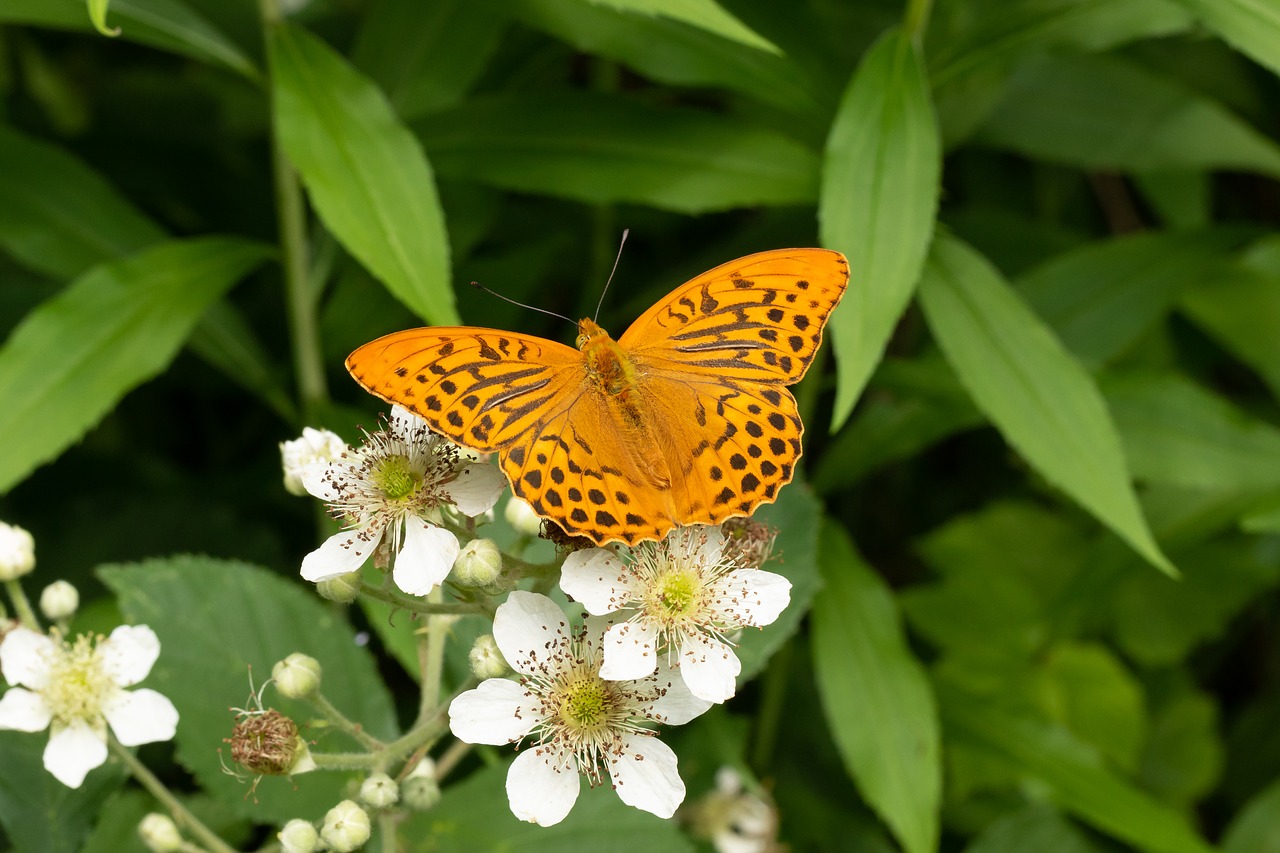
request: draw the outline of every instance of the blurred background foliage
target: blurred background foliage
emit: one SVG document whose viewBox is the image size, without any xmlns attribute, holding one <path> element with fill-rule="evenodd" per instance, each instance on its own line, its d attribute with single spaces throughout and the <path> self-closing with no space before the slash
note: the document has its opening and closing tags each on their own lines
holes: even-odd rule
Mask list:
<svg viewBox="0 0 1280 853">
<path fill-rule="evenodd" d="M 95 28 L 83 0 L 0 0 L 0 517 L 34 532 L 43 576 L 71 578 L 91 601 L 76 628 L 148 620 L 166 643 L 158 675 L 184 714 L 176 750 L 146 752 L 198 812 L 238 844 L 260 839 L 272 821 L 321 815 L 339 789 L 264 785 L 257 805 L 217 771 L 215 750 L 244 694 L 244 662 L 261 668 L 298 647 L 348 674 L 326 687 L 382 732 L 410 713 L 403 630 L 382 611 L 331 611 L 253 564 L 290 579 L 318 534 L 315 507 L 280 488 L 277 442 L 323 424 L 353 440 L 380 408 L 345 376 L 341 359 L 360 342 L 412 324 L 465 322 L 570 339 L 565 325 L 461 286 L 476 279 L 512 298 L 577 317 L 593 313 L 624 227 L 632 231 L 601 318 L 615 333 L 679 281 L 744 253 L 817 243 L 848 254 L 853 277 L 821 358 L 797 392 L 808 427 L 803 476 L 765 516 L 784 526 L 781 565 L 798 589 L 790 616 L 743 652 L 752 681 L 729 706 L 671 735 L 693 800 L 709 791 L 716 766 L 734 765 L 777 800 L 783 841 L 796 850 L 1280 851 L 1280 235 L 1280 7 L 1270 0 L 876 0 L 263 0 L 115 0 Z M 34 740 L 3 737 L 0 822 L 18 850 L 127 849 L 146 799 L 108 766 L 76 793 L 41 782 Z M 438 809 L 403 828 L 412 850 L 564 844 L 505 817 L 500 769 L 464 766 Z M 691 849 L 688 832 L 589 795 L 564 827 L 593 849 Z M 369 629 L 378 659 L 350 643 Z"/>
</svg>

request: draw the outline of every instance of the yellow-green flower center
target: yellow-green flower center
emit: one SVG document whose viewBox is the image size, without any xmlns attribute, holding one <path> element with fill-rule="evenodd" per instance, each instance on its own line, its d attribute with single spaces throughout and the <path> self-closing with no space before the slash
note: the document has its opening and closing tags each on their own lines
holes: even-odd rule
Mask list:
<svg viewBox="0 0 1280 853">
<path fill-rule="evenodd" d="M 104 669 L 92 638 L 82 634 L 73 644 L 61 643 L 49 671 L 49 680 L 42 694 L 55 719 L 67 725 L 77 720 L 91 720 L 101 717 L 102 704 L 117 688 L 110 676 Z"/>
<path fill-rule="evenodd" d="M 656 577 L 650 589 L 652 599 L 650 612 L 656 615 L 661 614 L 664 620 L 677 621 L 685 617 L 695 615 L 700 605 L 701 579 L 697 571 L 674 566 L 670 566 Z"/>
<path fill-rule="evenodd" d="M 421 474 L 412 469 L 408 457 L 401 455 L 392 455 L 378 459 L 369 477 L 377 488 L 382 491 L 387 498 L 394 501 L 402 500 L 411 497 L 422 487 L 423 479 Z"/>
<path fill-rule="evenodd" d="M 597 676 L 583 675 L 573 679 L 564 685 L 561 692 L 560 716 L 563 723 L 572 728 L 581 731 L 589 731 L 601 729 L 608 721 L 610 704 L 610 697 L 606 685 Z"/>
</svg>

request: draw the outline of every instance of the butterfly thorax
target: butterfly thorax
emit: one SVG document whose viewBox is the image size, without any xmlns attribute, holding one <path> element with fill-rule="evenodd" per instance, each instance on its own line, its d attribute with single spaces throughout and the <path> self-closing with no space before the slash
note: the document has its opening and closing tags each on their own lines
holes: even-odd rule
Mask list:
<svg viewBox="0 0 1280 853">
<path fill-rule="evenodd" d="M 579 333 L 576 343 L 578 348 L 583 352 L 589 377 L 603 392 L 624 402 L 628 401 L 635 386 L 636 372 L 632 361 L 606 331 L 592 320 L 584 319 L 579 322 Z"/>
</svg>

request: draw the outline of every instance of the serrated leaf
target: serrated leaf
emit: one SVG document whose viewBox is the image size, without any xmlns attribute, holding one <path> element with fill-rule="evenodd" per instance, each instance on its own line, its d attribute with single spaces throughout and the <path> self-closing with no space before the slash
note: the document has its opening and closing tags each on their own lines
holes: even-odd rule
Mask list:
<svg viewBox="0 0 1280 853">
<path fill-rule="evenodd" d="M 1141 512 L 1117 434 L 1102 397 L 1088 374 L 983 257 L 958 240 L 940 235 L 934 245 L 920 288 L 921 301 L 929 326 L 950 363 L 973 398 L 1006 438 L 1043 476 L 1107 525 L 1157 568 L 1169 573 L 1176 571 L 1156 543 Z"/>
<path fill-rule="evenodd" d="M 368 651 L 355 644 L 354 630 L 314 595 L 274 574 L 254 566 L 204 557 L 178 557 L 135 564 L 100 567 L 97 574 L 119 596 L 122 609 L 131 622 L 150 625 L 161 641 L 161 655 L 146 684 L 169 697 L 181 714 L 176 739 L 178 760 L 195 774 L 204 788 L 255 821 L 284 821 L 293 817 L 318 818 L 340 798 L 345 779 L 341 774 L 311 773 L 294 778 L 264 777 L 251 800 L 245 797 L 246 785 L 223 772 L 218 752 L 236 721 L 230 707 L 247 707 L 251 667 L 255 686 L 265 682 L 274 663 L 295 652 L 307 654 L 321 662 L 323 694 L 341 711 L 374 736 L 386 738 L 397 733 L 393 700 L 378 678 L 376 664 Z M 330 751 L 355 748 L 349 739 L 320 728 L 303 729 L 315 712 L 310 706 L 268 691 L 263 702 L 295 719 L 307 740 L 320 739 L 319 749 Z"/>
<path fill-rule="evenodd" d="M 204 311 L 250 270 L 270 256 L 267 247 L 243 239 L 210 237 L 166 242 L 125 259 L 95 267 L 26 317 L 0 349 L 0 439 L 0 492 L 6 491 L 39 465 L 55 457 L 101 419 L 124 394 L 166 368 Z"/>
<path fill-rule="evenodd" d="M 808 147 L 771 129 L 706 111 L 650 104 L 631 97 L 565 91 L 494 95 L 477 98 L 453 110 L 438 114 L 416 125 L 441 176 L 478 181 L 511 190 L 538 193 L 592 203 L 630 202 L 685 213 L 699 213 L 753 205 L 811 204 L 817 193 L 818 159 Z"/>
<path fill-rule="evenodd" d="M 1280 7 L 1267 0 L 1176 0 L 1231 45 L 1276 73 L 1280 74 Z"/>
<path fill-rule="evenodd" d="M 777 54 L 781 53 L 780 49 L 770 41 L 749 28 L 713 0 L 584 0 L 590 3 L 636 13 L 668 17 L 698 27 L 757 49 Z"/>
<path fill-rule="evenodd" d="M 838 376 L 832 431 L 843 425 L 878 361 L 916 285 L 933 230 L 941 170 L 941 147 L 919 47 L 904 31 L 891 29 L 864 57 L 846 89 L 827 140 L 819 208 L 821 244 L 844 252 L 850 261 L 851 284 L 828 326 L 837 358 Z"/>
<path fill-rule="evenodd" d="M 876 810 L 908 853 L 926 853 L 937 848 L 941 791 L 941 762 L 937 713 L 929 683 L 906 642 L 893 596 L 886 584 L 863 562 L 845 533 L 831 521 L 822 528 L 820 551 L 825 590 L 815 602 L 813 616 L 813 653 L 817 685 L 834 739 L 847 769 L 865 799 Z"/>
<path fill-rule="evenodd" d="M 397 118 L 382 92 L 329 46 L 303 29 L 285 24 L 272 27 L 269 39 L 276 129 L 281 145 L 304 182 L 316 211 L 332 234 L 404 304 L 429 323 L 449 325 L 458 322 L 452 286 L 448 239 L 431 167 L 419 144 Z"/>
</svg>

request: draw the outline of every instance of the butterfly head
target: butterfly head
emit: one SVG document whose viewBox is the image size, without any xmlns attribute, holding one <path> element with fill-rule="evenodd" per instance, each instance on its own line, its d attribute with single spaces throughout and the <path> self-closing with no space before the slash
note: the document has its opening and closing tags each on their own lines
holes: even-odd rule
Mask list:
<svg viewBox="0 0 1280 853">
<path fill-rule="evenodd" d="M 599 340 L 611 340 L 609 334 L 593 320 L 585 318 L 578 322 L 579 332 L 574 345 L 581 351 L 586 352 L 593 342 Z"/>
</svg>

